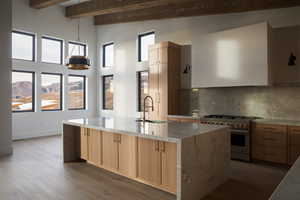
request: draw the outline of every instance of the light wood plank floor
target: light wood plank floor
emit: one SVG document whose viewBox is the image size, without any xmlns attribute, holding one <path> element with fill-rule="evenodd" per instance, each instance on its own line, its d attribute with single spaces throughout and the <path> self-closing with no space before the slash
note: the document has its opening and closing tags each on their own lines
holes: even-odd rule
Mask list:
<svg viewBox="0 0 300 200">
<path fill-rule="evenodd" d="M 14 142 L 14 152 L 13 156 L 0 158 L 0 199 L 3 200 L 175 200 L 174 196 L 128 179 L 108 172 L 84 163 L 75 163 L 63 164 L 61 160 L 61 155 L 60 151 L 61 145 L 61 141 L 60 137 L 47 137 L 49 138 L 34 139 Z M 230 180 L 206 198 L 204 200 L 267 200 L 269 196 L 278 184 L 285 174 L 287 170 L 283 168 L 237 162 L 232 161 Z"/>
</svg>

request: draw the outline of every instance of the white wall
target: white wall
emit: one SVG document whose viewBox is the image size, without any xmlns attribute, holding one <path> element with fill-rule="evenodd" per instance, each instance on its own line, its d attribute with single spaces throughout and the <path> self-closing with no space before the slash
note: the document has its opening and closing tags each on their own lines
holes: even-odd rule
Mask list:
<svg viewBox="0 0 300 200">
<path fill-rule="evenodd" d="M 268 21 L 274 27 L 280 27 L 296 25 L 300 25 L 300 6 L 294 8 L 280 9 L 252 12 L 231 14 L 210 16 L 206 16 L 149 21 L 100 26 L 99 25 L 97 31 L 98 41 L 98 45 L 111 41 L 115 41 L 115 66 L 111 69 L 102 69 L 101 74 L 114 74 L 114 110 L 110 112 L 104 111 L 100 111 L 101 114 L 109 114 L 123 116 L 136 116 L 137 105 L 136 78 L 136 71 L 141 68 L 137 62 L 137 55 L 136 40 L 139 33 L 155 30 L 156 34 L 156 42 L 165 41 L 170 41 L 185 45 L 192 45 L 192 65 L 197 66 L 198 60 L 193 55 L 199 46 L 195 46 L 201 35 L 237 27 Z M 100 95 L 100 101 L 102 99 Z"/>
<path fill-rule="evenodd" d="M 0 15 L 0 22 L 1 26 L 0 33 L 0 45 L 1 43 L 0 53 L 1 57 L 0 58 L 0 92 L 1 96 L 0 101 L 0 121 L 1 119 L 0 128 L 0 156 L 12 153 L 11 132 L 11 113 L 10 109 L 11 87 L 10 81 L 11 83 L 11 0 L 1 0 Z"/>
<path fill-rule="evenodd" d="M 13 113 L 13 139 L 19 139 L 42 136 L 58 134 L 61 132 L 61 121 L 65 119 L 87 117 L 92 117 L 97 115 L 97 94 L 96 57 L 96 30 L 92 18 L 81 19 L 81 42 L 88 44 L 88 56 L 90 57 L 93 64 L 90 70 L 86 71 L 75 71 L 69 70 L 64 66 L 52 64 L 46 64 L 41 62 L 41 36 L 46 35 L 56 37 L 64 40 L 65 44 L 65 56 L 68 51 L 66 43 L 69 41 L 76 41 L 77 37 L 77 20 L 71 20 L 65 17 L 64 8 L 60 6 L 54 6 L 44 9 L 38 10 L 30 8 L 28 0 L 13 0 L 13 29 L 21 30 L 37 34 L 37 61 L 33 62 L 13 60 L 13 69 L 36 71 L 36 112 L 30 113 Z M 49 72 L 62 73 L 64 76 L 64 82 L 67 83 L 67 74 L 79 74 L 86 75 L 88 79 L 87 86 L 88 95 L 87 110 L 79 111 L 68 111 L 67 106 L 67 88 L 64 87 L 64 111 L 58 111 L 40 112 L 40 101 L 39 97 L 40 91 L 40 72 Z"/>
</svg>

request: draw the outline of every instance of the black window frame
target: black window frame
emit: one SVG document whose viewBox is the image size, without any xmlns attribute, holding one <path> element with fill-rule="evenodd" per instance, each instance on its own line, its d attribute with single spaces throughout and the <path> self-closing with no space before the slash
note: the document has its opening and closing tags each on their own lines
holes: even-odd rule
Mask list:
<svg viewBox="0 0 300 200">
<path fill-rule="evenodd" d="M 138 35 L 138 62 L 143 62 L 141 58 L 142 50 L 141 45 L 142 47 L 141 42 L 142 38 L 145 36 L 152 35 L 153 33 L 155 37 L 155 31 L 150 31 L 152 32 L 143 33 Z"/>
<path fill-rule="evenodd" d="M 41 62 L 43 63 L 50 64 L 63 65 L 64 49 L 64 40 L 62 39 L 60 39 L 48 36 L 42 36 L 41 39 L 41 45 L 44 45 L 42 44 L 43 39 L 49 40 L 56 41 L 60 42 L 60 55 L 61 53 L 60 59 L 60 63 L 51 62 L 47 62 L 43 61 L 42 52 L 41 53 Z M 40 48 L 43 49 L 43 48 L 44 47 Z"/>
<path fill-rule="evenodd" d="M 71 41 L 69 41 L 68 44 L 68 56 L 72 56 L 70 55 L 69 54 L 69 48 L 70 48 L 69 44 L 77 45 L 80 46 L 84 47 L 84 56 L 87 56 L 87 44 L 77 42 Z"/>
<path fill-rule="evenodd" d="M 106 105 L 105 102 L 105 96 L 106 98 L 105 93 L 105 78 L 110 77 L 112 77 L 113 79 L 111 80 L 115 80 L 114 79 L 114 75 L 106 75 L 102 76 L 102 109 L 105 110 L 112 110 L 114 109 L 114 105 L 112 105 L 112 109 L 108 109 L 104 106 Z M 114 101 L 113 102 L 114 104 Z"/>
<path fill-rule="evenodd" d="M 114 48 L 114 42 L 109 42 L 111 43 L 107 43 L 103 45 L 102 46 L 102 58 L 103 56 L 102 61 L 102 67 L 104 68 L 111 67 L 113 66 L 106 66 L 106 61 L 105 57 L 106 53 L 106 47 L 113 45 Z"/>
<path fill-rule="evenodd" d="M 70 74 L 69 73 L 68 78 L 71 77 L 79 77 L 83 78 L 84 90 L 84 95 L 83 99 L 84 97 L 83 102 L 84 104 L 82 108 L 69 108 L 69 94 L 68 92 L 68 110 L 86 110 L 86 96 L 87 98 L 86 91 L 86 77 L 87 76 L 83 75 Z M 69 87 L 68 88 L 67 92 L 68 91 L 69 92 Z M 69 83 L 68 81 L 68 86 L 69 86 Z M 67 80 L 69 81 L 69 79 Z"/>
<path fill-rule="evenodd" d="M 137 86 L 138 86 L 137 88 L 138 92 L 137 90 L 138 104 L 138 109 L 137 107 L 138 112 L 143 112 L 143 108 L 140 106 L 142 106 L 141 97 L 141 73 L 146 72 L 148 73 L 148 84 L 149 82 L 149 70 L 145 70 L 143 71 L 138 71 L 137 74 Z"/>
<path fill-rule="evenodd" d="M 27 73 L 31 73 L 32 75 L 32 108 L 31 110 L 17 111 L 12 110 L 13 113 L 20 113 L 35 112 L 35 102 L 36 104 L 35 100 L 36 102 L 35 95 L 36 95 L 35 92 L 36 83 L 35 76 L 36 72 L 32 71 L 20 70 L 12 70 L 12 72 Z"/>
<path fill-rule="evenodd" d="M 42 109 L 42 104 L 40 108 L 40 109 L 42 112 L 53 111 L 62 111 L 63 109 L 63 74 L 59 73 L 43 72 L 41 74 L 41 89 L 42 87 L 42 75 L 55 75 L 60 76 L 60 102 L 59 106 L 60 104 L 60 109 L 50 109 L 46 110 Z M 42 102 L 42 98 L 40 96 L 40 102 Z"/>
<path fill-rule="evenodd" d="M 36 60 L 36 34 L 32 33 L 30 33 L 22 31 L 16 30 L 12 30 L 12 33 L 14 33 L 22 35 L 31 36 L 33 38 L 32 43 L 32 60 L 22 59 L 17 58 L 13 58 L 11 59 L 24 61 L 35 62 Z"/>
</svg>

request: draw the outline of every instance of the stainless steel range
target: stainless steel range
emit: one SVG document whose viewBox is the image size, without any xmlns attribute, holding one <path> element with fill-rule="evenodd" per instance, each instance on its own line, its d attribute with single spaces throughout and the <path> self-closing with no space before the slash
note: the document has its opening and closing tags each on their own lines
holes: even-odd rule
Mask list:
<svg viewBox="0 0 300 200">
<path fill-rule="evenodd" d="M 207 115 L 200 119 L 201 123 L 207 124 L 211 124 L 226 125 L 231 127 L 231 158 L 233 159 L 245 161 L 251 162 L 250 151 L 250 141 L 251 125 L 251 121 L 258 118 L 252 117 L 237 116 L 225 115 Z"/>
</svg>

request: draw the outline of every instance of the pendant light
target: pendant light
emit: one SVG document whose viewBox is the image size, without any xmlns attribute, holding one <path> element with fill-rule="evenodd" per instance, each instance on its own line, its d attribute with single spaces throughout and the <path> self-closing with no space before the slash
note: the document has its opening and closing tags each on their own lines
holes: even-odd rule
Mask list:
<svg viewBox="0 0 300 200">
<path fill-rule="evenodd" d="M 70 56 L 67 60 L 66 65 L 68 68 L 68 69 L 75 70 L 88 70 L 91 64 L 90 61 L 90 59 L 85 56 L 80 55 L 80 47 L 79 49 L 79 55 L 74 55 Z M 77 41 L 80 42 L 80 17 L 78 20 L 78 36 Z M 71 50 L 73 51 L 75 49 Z M 72 55 L 72 51 L 71 53 Z M 79 2 L 80 4 L 80 1 Z"/>
</svg>

